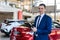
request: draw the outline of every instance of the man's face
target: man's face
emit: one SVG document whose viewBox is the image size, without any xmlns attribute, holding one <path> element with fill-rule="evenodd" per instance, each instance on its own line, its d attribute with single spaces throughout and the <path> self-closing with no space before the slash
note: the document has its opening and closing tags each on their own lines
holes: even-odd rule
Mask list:
<svg viewBox="0 0 60 40">
<path fill-rule="evenodd" d="M 45 13 L 46 9 L 45 10 L 44 6 L 39 6 L 39 10 L 40 14 L 41 14 Z"/>
</svg>

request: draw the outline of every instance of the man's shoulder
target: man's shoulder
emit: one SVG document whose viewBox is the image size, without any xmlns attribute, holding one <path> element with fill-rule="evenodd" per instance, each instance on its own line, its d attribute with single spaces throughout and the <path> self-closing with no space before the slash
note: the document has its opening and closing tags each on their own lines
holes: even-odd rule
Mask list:
<svg viewBox="0 0 60 40">
<path fill-rule="evenodd" d="M 51 19 L 51 17 L 47 15 L 45 15 L 46 17 Z"/>
<path fill-rule="evenodd" d="M 39 16 L 39 15 L 35 17 L 36 18 L 40 17 Z"/>
</svg>

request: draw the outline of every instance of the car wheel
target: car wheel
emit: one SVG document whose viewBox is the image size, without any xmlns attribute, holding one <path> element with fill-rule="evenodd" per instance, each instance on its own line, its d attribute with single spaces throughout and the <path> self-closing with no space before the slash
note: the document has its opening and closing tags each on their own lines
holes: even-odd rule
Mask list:
<svg viewBox="0 0 60 40">
<path fill-rule="evenodd" d="M 10 36 L 11 31 L 7 33 L 5 33 L 6 36 Z"/>
</svg>

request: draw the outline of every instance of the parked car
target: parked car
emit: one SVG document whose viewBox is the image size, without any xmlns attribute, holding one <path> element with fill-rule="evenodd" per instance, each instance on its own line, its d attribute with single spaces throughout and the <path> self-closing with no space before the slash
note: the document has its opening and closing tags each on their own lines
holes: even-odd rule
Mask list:
<svg viewBox="0 0 60 40">
<path fill-rule="evenodd" d="M 53 22 L 52 26 L 52 30 L 50 34 L 49 35 L 50 40 L 60 40 L 60 24 L 56 22 Z"/>
<path fill-rule="evenodd" d="M 7 34 L 5 35 L 9 35 L 11 31 L 11 30 L 13 27 L 17 27 L 23 24 L 24 24 L 25 21 L 23 20 L 17 20 L 7 19 L 2 23 L 0 24 L 2 24 L 1 28 L 1 32 Z"/>
<path fill-rule="evenodd" d="M 29 23 L 25 23 L 25 24 L 18 27 L 14 27 L 11 31 L 10 38 L 10 40 L 33 40 L 33 33 L 35 32 L 32 32 L 31 27 L 32 27 Z"/>
</svg>

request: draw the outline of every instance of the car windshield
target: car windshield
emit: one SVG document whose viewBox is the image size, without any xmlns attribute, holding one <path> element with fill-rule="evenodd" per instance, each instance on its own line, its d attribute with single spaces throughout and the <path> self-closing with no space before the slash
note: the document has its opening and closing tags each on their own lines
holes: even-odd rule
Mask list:
<svg viewBox="0 0 60 40">
<path fill-rule="evenodd" d="M 26 22 L 24 21 L 17 21 L 18 23 L 23 24 Z"/>
<path fill-rule="evenodd" d="M 52 27 L 53 28 L 60 28 L 60 24 L 56 22 L 53 22 Z"/>
<path fill-rule="evenodd" d="M 16 21 L 8 21 L 8 23 L 11 23 Z"/>
<path fill-rule="evenodd" d="M 4 23 L 10 23 L 15 22 L 15 21 L 4 20 Z"/>
</svg>

